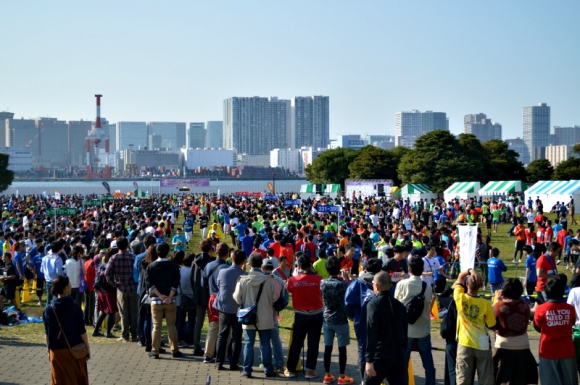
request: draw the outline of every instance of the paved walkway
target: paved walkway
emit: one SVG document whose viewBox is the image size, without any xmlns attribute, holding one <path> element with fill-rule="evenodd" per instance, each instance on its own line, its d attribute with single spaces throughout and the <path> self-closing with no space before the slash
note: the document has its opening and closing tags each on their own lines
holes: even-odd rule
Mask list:
<svg viewBox="0 0 580 385">
<path fill-rule="evenodd" d="M 322 357 L 323 347 L 321 343 L 319 361 L 317 365 L 317 371 L 321 377 L 310 382 L 304 379 L 303 374 L 299 373 L 295 379 L 289 379 L 282 377 L 266 378 L 258 367 L 260 354 L 256 345 L 255 352 L 256 361 L 252 380 L 243 378 L 239 372 L 221 371 L 215 370 L 214 365 L 203 364 L 200 357 L 193 357 L 191 349 L 185 349 L 183 358 L 173 359 L 169 353 L 161 355 L 162 359 L 156 360 L 148 358 L 143 348 L 138 347 L 136 343 L 119 343 L 114 345 L 100 344 L 91 344 L 92 358 L 89 362 L 89 377 L 92 384 L 205 384 L 207 377 L 211 375 L 211 384 L 265 384 L 269 383 L 286 384 L 305 383 L 318 384 L 322 383 L 323 367 Z M 0 360 L 2 367 L 0 374 L 0 384 L 10 385 L 15 384 L 48 384 L 50 380 L 50 371 L 45 344 L 20 343 L 0 338 Z M 347 375 L 355 378 L 355 384 L 361 384 L 356 365 L 356 341 L 348 347 L 348 356 Z M 437 384 L 443 384 L 444 366 L 444 352 L 432 351 L 437 373 Z M 415 384 L 420 385 L 424 384 L 423 371 L 419 355 L 413 352 L 412 359 L 415 370 Z M 337 348 L 335 348 L 331 370 L 337 377 L 338 367 Z M 538 335 L 531 336 L 532 351 L 537 358 L 538 344 Z M 433 343 L 438 347 L 443 348 L 443 341 L 437 340 Z"/>
</svg>

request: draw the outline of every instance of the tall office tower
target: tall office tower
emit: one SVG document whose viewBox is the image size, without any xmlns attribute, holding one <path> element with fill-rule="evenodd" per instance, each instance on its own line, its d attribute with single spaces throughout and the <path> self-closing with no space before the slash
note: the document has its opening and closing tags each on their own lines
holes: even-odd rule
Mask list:
<svg viewBox="0 0 580 385">
<path fill-rule="evenodd" d="M 206 123 L 205 140 L 205 148 L 221 148 L 223 145 L 223 121 L 209 121 Z"/>
<path fill-rule="evenodd" d="M 189 124 L 188 133 L 188 137 L 187 141 L 188 145 L 187 149 L 205 148 L 206 136 L 205 124 L 202 122 L 193 122 Z"/>
<path fill-rule="evenodd" d="M 523 139 L 526 144 L 529 154 L 530 161 L 545 158 L 545 147 L 549 145 L 550 137 L 550 107 L 545 103 L 541 103 L 536 106 L 526 107 L 523 108 Z"/>
<path fill-rule="evenodd" d="M 402 146 L 412 148 L 414 147 L 414 142 L 417 137 L 421 135 L 422 131 L 422 119 L 421 112 L 417 110 L 413 110 L 409 112 L 397 112 L 395 115 L 395 146 Z"/>
<path fill-rule="evenodd" d="M 290 115 L 291 105 L 290 100 L 280 100 L 275 97 L 266 98 L 262 97 L 232 97 L 224 101 L 224 113 L 223 148 L 235 150 L 237 154 L 258 155 L 269 155 L 271 150 L 277 148 L 287 148 L 287 134 L 290 124 Z"/>
<path fill-rule="evenodd" d="M 554 131 L 553 140 L 550 141 L 552 145 L 565 145 L 570 147 L 575 144 L 580 143 L 580 126 L 576 125 L 572 127 L 568 127 L 554 126 Z"/>
<path fill-rule="evenodd" d="M 447 117 L 445 112 L 440 112 L 426 111 L 421 113 L 421 134 L 437 130 L 449 130 L 449 121 Z"/>
<path fill-rule="evenodd" d="M 116 151 L 119 152 L 131 147 L 133 150 L 142 149 L 148 146 L 148 128 L 146 122 L 117 122 L 116 139 Z"/>
<path fill-rule="evenodd" d="M 151 150 L 157 150 L 161 148 L 162 148 L 162 136 L 157 134 L 153 134 L 148 136 L 148 149 Z"/>
<path fill-rule="evenodd" d="M 40 144 L 40 163 L 49 167 L 64 167 L 68 165 L 67 161 L 68 147 L 68 127 L 67 122 L 57 120 L 57 118 L 41 118 L 36 120 L 36 124 L 39 130 Z"/>
<path fill-rule="evenodd" d="M 509 144 L 509 149 L 516 151 L 519 155 L 518 159 L 522 164 L 526 165 L 530 163 L 529 152 L 526 144 L 522 138 L 518 138 L 512 139 L 506 139 L 505 142 Z"/>
<path fill-rule="evenodd" d="M 94 123 L 88 119 L 87 121 L 81 120 L 79 121 L 68 121 L 68 153 L 67 151 L 69 165 L 76 167 L 86 165 L 86 154 L 87 152 L 85 147 L 86 143 L 86 138 Z"/>
<path fill-rule="evenodd" d="M 7 140 L 7 135 L 9 125 L 10 127 L 10 122 L 13 118 L 14 117 L 14 113 L 8 112 L 4 112 L 0 111 L 0 148 L 3 148 L 8 147 Z"/>
<path fill-rule="evenodd" d="M 492 122 L 491 119 L 487 118 L 486 114 L 481 113 L 475 114 L 465 115 L 464 120 L 464 132 L 466 133 L 475 135 L 481 142 L 485 142 L 494 139 L 501 139 L 502 135 L 502 128 L 501 124 Z"/>
<path fill-rule="evenodd" d="M 182 122 L 148 122 L 147 126 L 148 130 L 148 135 L 160 135 L 162 138 L 162 142 L 161 147 L 169 150 L 178 151 L 186 145 L 186 123 Z"/>
<path fill-rule="evenodd" d="M 292 127 L 294 148 L 308 147 L 319 148 L 327 148 L 329 141 L 329 96 L 308 96 L 306 97 L 295 97 L 293 100 L 293 120 Z"/>
</svg>

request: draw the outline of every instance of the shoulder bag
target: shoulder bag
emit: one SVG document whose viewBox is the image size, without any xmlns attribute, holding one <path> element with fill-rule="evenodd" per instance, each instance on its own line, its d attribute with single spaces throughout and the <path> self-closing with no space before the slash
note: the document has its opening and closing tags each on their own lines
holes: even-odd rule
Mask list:
<svg viewBox="0 0 580 385">
<path fill-rule="evenodd" d="M 238 321 L 244 325 L 248 325 L 255 326 L 257 322 L 257 305 L 261 296 L 261 295 L 265 281 L 260 285 L 257 297 L 255 302 L 252 306 L 245 308 L 240 308 L 237 313 Z"/>
<path fill-rule="evenodd" d="M 73 357 L 79 360 L 87 358 L 88 354 L 88 349 L 84 342 L 71 347 L 68 341 L 66 334 L 63 329 L 61 325 L 56 311 L 53 305 L 51 305 L 52 308 L 58 323 L 60 329 L 62 334 L 64 337 L 67 345 Z"/>
</svg>

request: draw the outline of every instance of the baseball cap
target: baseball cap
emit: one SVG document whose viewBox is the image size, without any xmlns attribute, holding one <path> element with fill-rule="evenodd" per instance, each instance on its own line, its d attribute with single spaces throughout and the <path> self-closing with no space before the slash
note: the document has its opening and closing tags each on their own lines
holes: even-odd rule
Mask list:
<svg viewBox="0 0 580 385">
<path fill-rule="evenodd" d="M 272 267 L 273 269 L 273 264 L 272 260 L 268 259 L 264 259 L 262 263 L 262 267 Z"/>
</svg>

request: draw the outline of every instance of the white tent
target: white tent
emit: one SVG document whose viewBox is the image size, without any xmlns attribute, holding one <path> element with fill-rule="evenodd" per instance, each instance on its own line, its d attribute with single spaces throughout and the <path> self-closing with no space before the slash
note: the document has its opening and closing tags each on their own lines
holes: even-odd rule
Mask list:
<svg viewBox="0 0 580 385">
<path fill-rule="evenodd" d="M 478 198 L 479 196 L 478 192 L 481 188 L 482 184 L 479 182 L 455 182 L 448 188 L 444 192 L 444 198 L 445 202 L 449 202 L 454 199 L 464 200 L 468 198 Z"/>
<path fill-rule="evenodd" d="M 524 192 L 525 184 L 520 181 L 490 181 L 483 187 L 478 192 L 480 196 L 500 196 L 515 193 Z"/>
<path fill-rule="evenodd" d="M 411 203 L 419 201 L 426 199 L 429 200 L 437 198 L 437 194 L 431 191 L 427 185 L 423 184 L 407 184 L 401 188 L 400 192 L 403 200 L 407 200 L 408 199 Z"/>
<path fill-rule="evenodd" d="M 550 211 L 552 207 L 558 202 L 568 204 L 572 198 L 577 202 L 580 198 L 580 180 L 571 180 L 569 181 L 539 181 L 525 191 L 525 198 L 526 202 L 531 198 L 534 203 L 537 198 L 541 199 L 544 207 L 544 211 Z"/>
</svg>

